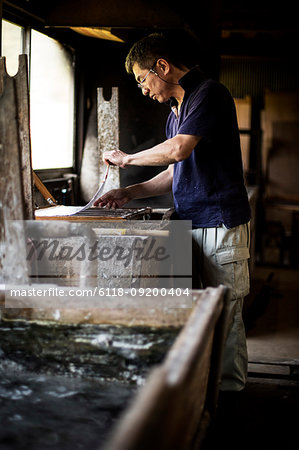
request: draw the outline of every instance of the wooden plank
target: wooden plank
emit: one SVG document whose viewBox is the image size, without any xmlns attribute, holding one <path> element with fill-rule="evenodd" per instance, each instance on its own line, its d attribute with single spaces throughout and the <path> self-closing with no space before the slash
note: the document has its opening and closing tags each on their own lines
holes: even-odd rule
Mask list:
<svg viewBox="0 0 299 450">
<path fill-rule="evenodd" d="M 194 308 L 187 322 L 167 356 L 165 362 L 151 373 L 145 386 L 140 391 L 131 406 L 124 414 L 118 424 L 112 431 L 110 438 L 104 448 L 106 450 L 148 450 L 157 449 L 170 450 L 177 449 L 184 450 L 200 447 L 194 445 L 195 441 L 200 442 L 199 434 L 204 435 L 208 421 L 209 411 L 205 409 L 208 389 L 216 390 L 220 382 L 220 374 L 218 370 L 218 378 L 213 380 L 213 384 L 209 383 L 211 363 L 214 345 L 214 333 L 223 309 L 225 290 L 222 286 L 218 288 L 207 288 Z M 221 363 L 224 340 L 222 340 L 222 348 L 218 348 L 218 361 Z M 225 328 L 226 324 L 224 320 L 220 325 Z M 215 364 L 215 353 L 213 361 Z"/>
<path fill-rule="evenodd" d="M 31 151 L 30 130 L 29 119 L 30 115 L 29 106 L 28 68 L 27 55 L 19 55 L 19 64 L 18 73 L 15 75 L 14 80 L 16 92 L 18 119 L 19 142 L 21 155 L 21 171 L 24 197 L 25 219 L 34 220 L 33 191 L 32 162 Z"/>
<path fill-rule="evenodd" d="M 123 295 L 117 295 L 118 289 L 98 289 L 87 286 L 84 295 L 73 296 L 77 288 L 83 294 L 82 288 L 41 284 L 19 286 L 22 294 L 23 289 L 39 291 L 43 295 L 28 296 L 20 295 L 15 291 L 9 294 L 6 300 L 7 307 L 3 312 L 3 318 L 7 320 L 25 320 L 43 322 L 54 322 L 62 324 L 76 324 L 80 323 L 101 324 L 109 324 L 131 326 L 168 327 L 183 327 L 195 304 L 200 301 L 203 295 L 203 291 L 190 291 L 188 296 L 180 295 L 158 295 L 150 297 L 136 293 L 130 295 L 123 289 Z M 0 289 L 0 304 L 4 304 L 5 291 Z M 96 292 L 93 296 L 87 294 L 90 289 Z"/>
<path fill-rule="evenodd" d="M 22 183 L 18 125 L 17 111 L 14 80 L 6 74 L 5 57 L 0 59 L 0 77 L 3 83 L 3 90 L 0 100 L 0 202 L 1 216 L 1 235 L 4 239 L 1 244 L 0 265 L 2 269 L 1 274 L 2 281 L 11 282 L 17 281 L 19 283 L 27 282 L 28 272 L 25 264 L 26 258 L 24 234 L 24 230 L 22 221 L 25 217 L 23 195 L 23 187 Z M 19 221 L 12 224 L 10 221 Z"/>
<path fill-rule="evenodd" d="M 5 216 L 7 220 L 13 220 L 24 219 L 23 187 L 21 181 L 21 164 L 18 127 L 17 110 L 15 92 L 14 80 L 7 75 L 5 64 L 5 56 L 0 59 L 0 77 L 3 81 L 3 91 L 0 100 L 1 108 L 0 113 L 0 128 L 1 162 L 0 169 L 1 173 L 0 186 L 0 197 Z"/>
<path fill-rule="evenodd" d="M 15 90 L 14 101 L 16 102 L 17 110 L 17 128 L 19 136 L 19 149 L 21 161 L 22 198 L 24 203 L 24 219 L 34 219 L 33 194 L 33 186 L 32 169 L 30 136 L 29 115 L 29 99 L 28 76 L 28 72 L 27 55 L 19 55 L 19 66 L 18 73 L 13 77 L 9 76 L 6 69 L 6 58 L 2 56 L 0 63 L 0 95 L 3 90 L 3 86 L 6 82 L 5 80 L 11 79 Z"/>
</svg>

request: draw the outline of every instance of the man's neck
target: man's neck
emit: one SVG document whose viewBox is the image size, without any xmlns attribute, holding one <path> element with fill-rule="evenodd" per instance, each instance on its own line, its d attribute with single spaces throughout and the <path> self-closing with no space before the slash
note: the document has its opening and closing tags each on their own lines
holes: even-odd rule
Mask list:
<svg viewBox="0 0 299 450">
<path fill-rule="evenodd" d="M 178 111 L 180 110 L 181 104 L 182 104 L 185 92 L 183 88 L 178 84 L 176 87 L 173 97 L 176 98 L 176 99 L 178 103 Z M 176 67 L 175 66 L 173 75 L 176 83 L 179 83 L 179 81 L 189 70 L 187 67 L 180 69 Z"/>
</svg>

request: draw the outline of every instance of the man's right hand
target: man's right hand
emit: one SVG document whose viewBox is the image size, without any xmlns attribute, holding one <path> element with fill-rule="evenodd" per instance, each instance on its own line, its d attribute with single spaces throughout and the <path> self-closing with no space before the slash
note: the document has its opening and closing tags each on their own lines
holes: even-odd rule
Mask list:
<svg viewBox="0 0 299 450">
<path fill-rule="evenodd" d="M 104 207 L 108 209 L 116 209 L 120 208 L 131 200 L 127 189 L 125 188 L 121 188 L 117 189 L 113 189 L 109 191 L 102 196 L 94 202 L 93 206 L 102 207 Z"/>
</svg>

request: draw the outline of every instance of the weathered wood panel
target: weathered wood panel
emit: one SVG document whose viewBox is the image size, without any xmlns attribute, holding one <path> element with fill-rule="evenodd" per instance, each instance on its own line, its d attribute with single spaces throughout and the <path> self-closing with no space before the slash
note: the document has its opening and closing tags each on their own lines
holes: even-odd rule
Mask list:
<svg viewBox="0 0 299 450">
<path fill-rule="evenodd" d="M 222 329 L 217 331 L 218 336 L 223 336 L 226 322 L 222 320 L 221 313 L 225 315 L 224 300 L 225 291 L 223 287 L 206 289 L 197 304 L 174 345 L 170 350 L 164 363 L 152 372 L 146 384 L 129 408 L 124 414 L 118 425 L 112 432 L 110 441 L 108 441 L 105 450 L 176 450 L 199 449 L 209 421 L 210 410 L 206 408 L 206 401 L 209 394 L 208 390 L 213 392 L 213 401 L 217 402 L 224 339 L 216 341 L 217 346 L 215 354 L 215 333 L 218 324 Z"/>
<path fill-rule="evenodd" d="M 28 73 L 28 68 L 27 55 L 19 55 L 19 68 L 17 73 L 14 78 L 16 93 L 18 120 L 19 143 L 21 155 L 21 166 L 23 190 L 24 195 L 25 219 L 31 220 L 34 219 L 33 194 L 32 160 L 31 155 L 30 124 L 29 96 Z"/>
<path fill-rule="evenodd" d="M 18 112 L 16 102 L 16 93 L 14 80 L 6 75 L 5 58 L 0 58 L 0 78 L 3 84 L 3 91 L 0 98 L 0 200 L 1 213 L 0 218 L 1 235 L 2 239 L 0 257 L 1 281 L 23 283 L 27 281 L 27 269 L 24 263 L 26 261 L 25 256 L 24 230 L 22 221 L 25 217 L 23 188 L 22 181 L 20 148 L 19 143 Z M 14 224 L 8 221 L 17 221 Z"/>
<path fill-rule="evenodd" d="M 21 162 L 21 182 L 23 187 L 24 217 L 26 219 L 34 219 L 33 194 L 32 162 L 31 157 L 30 127 L 29 122 L 30 122 L 28 74 L 28 70 L 27 55 L 19 55 L 19 66 L 17 74 L 13 77 L 9 76 L 6 69 L 6 58 L 2 56 L 0 64 L 0 95 L 3 90 L 6 80 L 11 79 L 15 91 L 14 100 L 16 105 L 17 117 L 17 130 L 19 137 L 19 147 Z"/>
<path fill-rule="evenodd" d="M 111 290 L 109 297 L 106 290 L 104 295 L 97 295 L 93 297 L 68 295 L 69 290 L 75 291 L 72 287 L 58 286 L 56 290 L 52 285 L 35 284 L 34 289 L 47 290 L 42 297 L 25 297 L 15 294 L 9 300 L 9 307 L 3 311 L 3 319 L 8 320 L 24 320 L 42 322 L 50 322 L 62 324 L 110 324 L 128 326 L 167 327 L 180 327 L 184 325 L 192 310 L 193 305 L 201 298 L 202 292 L 198 291 L 190 294 L 190 300 L 188 304 L 185 300 L 185 307 L 180 306 L 182 302 L 179 297 L 169 296 L 163 296 L 147 297 L 138 295 L 132 296 L 125 294 L 121 296 L 113 296 Z M 4 300 L 4 292 L 0 292 L 0 299 Z M 64 295 L 60 295 L 63 290 Z M 56 292 L 60 292 L 59 296 Z"/>
</svg>

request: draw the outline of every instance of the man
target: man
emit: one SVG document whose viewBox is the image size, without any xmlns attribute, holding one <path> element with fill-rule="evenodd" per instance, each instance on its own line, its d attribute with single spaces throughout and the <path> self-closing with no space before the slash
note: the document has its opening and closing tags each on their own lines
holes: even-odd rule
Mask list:
<svg viewBox="0 0 299 450">
<path fill-rule="evenodd" d="M 198 67 L 190 68 L 184 56 L 184 51 L 180 52 L 174 43 L 161 34 L 151 34 L 134 44 L 126 59 L 126 69 L 128 73 L 133 74 L 143 94 L 160 103 L 169 102 L 172 110 L 169 115 L 166 126 L 167 140 L 151 148 L 134 154 L 127 154 L 117 149 L 103 154 L 104 161 L 124 168 L 131 165 L 144 166 L 168 166 L 168 168 L 150 180 L 123 188 L 111 190 L 94 203 L 100 207 L 117 208 L 121 207 L 131 200 L 164 194 L 172 190 L 176 213 L 179 219 L 192 220 L 193 227 L 192 234 L 198 250 L 198 274 L 204 287 L 223 284 L 229 287 L 230 307 L 230 330 L 225 348 L 221 390 L 239 392 L 245 387 L 247 372 L 247 359 L 246 340 L 242 314 L 243 297 L 249 293 L 248 259 L 249 255 L 249 230 L 250 210 L 247 193 L 244 184 L 238 128 L 234 102 L 228 90 L 221 84 L 205 77 Z"/>
</svg>

